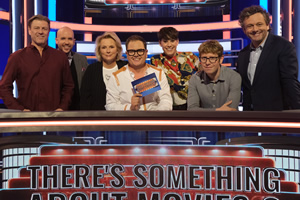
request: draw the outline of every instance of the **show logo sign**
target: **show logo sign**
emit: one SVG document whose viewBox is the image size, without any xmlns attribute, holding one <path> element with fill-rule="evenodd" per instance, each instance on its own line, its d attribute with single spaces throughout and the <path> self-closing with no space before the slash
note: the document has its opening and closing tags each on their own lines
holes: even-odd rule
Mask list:
<svg viewBox="0 0 300 200">
<path fill-rule="evenodd" d="M 296 182 L 285 181 L 285 174 L 282 170 L 275 168 L 274 160 L 264 157 L 262 148 L 256 147 L 230 146 L 156 146 L 148 145 L 128 146 L 88 145 L 84 146 L 74 145 L 66 146 L 44 146 L 40 148 L 40 154 L 30 159 L 30 165 L 20 169 L 20 177 L 9 180 L 9 189 L 1 191 L 0 196 L 6 199 L 13 199 L 10 195 L 16 195 L 25 200 L 122 200 L 132 199 L 139 200 L 255 200 L 300 199 Z"/>
</svg>

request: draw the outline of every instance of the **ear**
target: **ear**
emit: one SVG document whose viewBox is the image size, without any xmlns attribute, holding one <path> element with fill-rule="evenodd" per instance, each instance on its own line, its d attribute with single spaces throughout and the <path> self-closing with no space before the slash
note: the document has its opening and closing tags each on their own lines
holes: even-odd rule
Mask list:
<svg viewBox="0 0 300 200">
<path fill-rule="evenodd" d="M 179 43 L 179 39 L 177 39 L 176 42 L 176 47 L 177 47 Z"/>
<path fill-rule="evenodd" d="M 224 55 L 223 54 L 219 61 L 220 65 L 222 64 L 224 59 Z"/>
<path fill-rule="evenodd" d="M 245 34 L 246 34 L 246 30 L 243 26 L 242 29 L 244 33 Z"/>
<path fill-rule="evenodd" d="M 31 29 L 28 25 L 28 33 L 31 37 Z"/>
<path fill-rule="evenodd" d="M 162 41 L 160 40 L 159 39 L 159 44 L 162 48 L 162 43 L 161 45 Z"/>
<path fill-rule="evenodd" d="M 58 38 L 55 38 L 56 43 L 58 46 Z"/>
</svg>

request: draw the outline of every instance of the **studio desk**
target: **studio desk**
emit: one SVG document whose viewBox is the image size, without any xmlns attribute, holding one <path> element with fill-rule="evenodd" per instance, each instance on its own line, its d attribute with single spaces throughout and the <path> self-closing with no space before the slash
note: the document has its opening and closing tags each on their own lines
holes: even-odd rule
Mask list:
<svg viewBox="0 0 300 200">
<path fill-rule="evenodd" d="M 21 199 L 51 200 L 58 199 L 108 200 L 110 195 L 120 195 L 120 190 L 125 198 L 118 199 L 160 199 L 165 200 L 182 199 L 186 200 L 197 199 L 213 200 L 214 199 L 255 200 L 259 199 L 264 200 L 278 199 L 283 200 L 295 200 L 300 198 L 299 188 L 300 176 L 300 111 L 268 112 L 229 112 L 207 111 L 76 111 L 50 112 L 23 112 L 11 110 L 0 110 L 0 148 L 3 162 L 0 195 L 0 199 L 10 200 Z M 45 172 L 33 173 L 35 169 L 75 169 L 80 168 L 93 171 L 97 167 L 109 168 L 101 180 L 97 170 L 97 180 L 106 185 L 99 189 L 86 183 L 83 188 L 75 185 L 70 188 L 51 186 L 40 186 L 38 180 L 54 179 Z M 116 168 L 124 169 L 119 177 L 124 177 L 124 185 L 118 189 L 109 186 L 114 176 L 109 175 Z M 131 185 L 139 179 L 133 174 L 142 172 L 133 170 L 142 167 L 150 181 L 144 181 L 151 186 L 138 187 Z M 159 172 L 170 169 L 174 176 L 179 168 L 182 176 L 177 176 L 183 180 L 172 182 L 168 187 L 167 182 L 174 179 L 167 179 Z M 229 174 L 234 172 L 236 177 L 241 176 L 241 179 L 230 179 L 235 189 L 229 183 L 225 188 L 214 184 L 219 184 L 218 178 L 222 180 L 231 178 L 222 174 L 226 169 Z M 68 185 L 74 184 L 70 174 L 64 178 L 60 177 L 60 181 Z M 214 169 L 210 177 L 204 176 L 201 171 L 202 167 Z M 250 183 L 251 189 L 244 186 L 240 180 L 247 180 L 258 184 Z M 204 182 L 213 184 L 214 188 L 199 188 Z M 274 190 L 272 181 L 277 181 L 279 185 Z M 84 177 L 86 181 L 95 180 L 90 177 Z M 192 189 L 191 184 L 197 186 L 198 190 Z M 17 164 L 13 161 L 18 159 L 23 161 Z M 185 176 L 190 174 L 192 168 L 195 175 Z M 172 186 L 181 183 L 181 188 Z M 31 175 L 33 174 L 39 175 L 39 179 Z M 156 186 L 160 182 L 167 185 Z M 194 181 L 186 181 L 190 177 Z M 161 178 L 155 179 L 160 174 Z M 162 198 L 156 198 L 159 194 Z M 83 175 L 78 172 L 82 179 Z"/>
<path fill-rule="evenodd" d="M 74 111 L 52 112 L 24 112 L 2 109 L 0 111 L 0 132 L 26 132 L 49 131 L 133 131 L 137 130 L 166 131 L 211 131 L 224 132 L 228 131 L 233 132 L 256 132 L 289 133 L 300 133 L 300 110 L 290 111 L 274 112 L 242 111 L 235 112 L 217 111 L 126 111 Z"/>
</svg>

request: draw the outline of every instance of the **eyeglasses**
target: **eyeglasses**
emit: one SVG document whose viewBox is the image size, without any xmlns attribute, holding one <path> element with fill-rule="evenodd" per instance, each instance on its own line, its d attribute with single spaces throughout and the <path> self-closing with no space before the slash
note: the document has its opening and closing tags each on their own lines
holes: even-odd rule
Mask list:
<svg viewBox="0 0 300 200">
<path fill-rule="evenodd" d="M 145 55 L 144 54 L 146 50 L 144 49 L 139 49 L 135 50 L 127 50 L 128 55 L 130 56 L 134 56 L 136 52 L 138 55 L 139 56 Z"/>
<path fill-rule="evenodd" d="M 200 61 L 204 63 L 206 63 L 208 59 L 210 62 L 210 63 L 214 63 L 218 61 L 217 60 L 220 58 L 218 57 L 200 57 Z"/>
</svg>

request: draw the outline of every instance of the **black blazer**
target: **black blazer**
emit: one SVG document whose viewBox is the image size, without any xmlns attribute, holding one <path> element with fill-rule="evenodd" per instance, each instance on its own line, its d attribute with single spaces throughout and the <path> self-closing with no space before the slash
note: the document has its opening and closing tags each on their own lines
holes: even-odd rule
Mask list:
<svg viewBox="0 0 300 200">
<path fill-rule="evenodd" d="M 239 53 L 237 65 L 237 69 L 242 78 L 243 98 L 243 106 L 244 110 L 280 111 L 286 109 L 300 109 L 300 88 L 298 80 L 298 64 L 295 46 L 290 42 L 281 37 L 269 33 L 269 35 L 266 41 L 256 67 L 256 69 L 252 86 L 247 75 L 247 70 L 249 62 L 250 52 L 250 44 Z"/>
<path fill-rule="evenodd" d="M 105 84 L 103 78 L 103 63 L 101 62 L 95 62 L 87 67 L 87 69 L 83 77 L 80 92 L 80 110 L 105 110 L 106 98 L 106 89 Z M 118 61 L 117 60 L 117 64 L 119 69 L 128 63 L 125 61 L 120 61 L 122 60 Z"/>
</svg>

